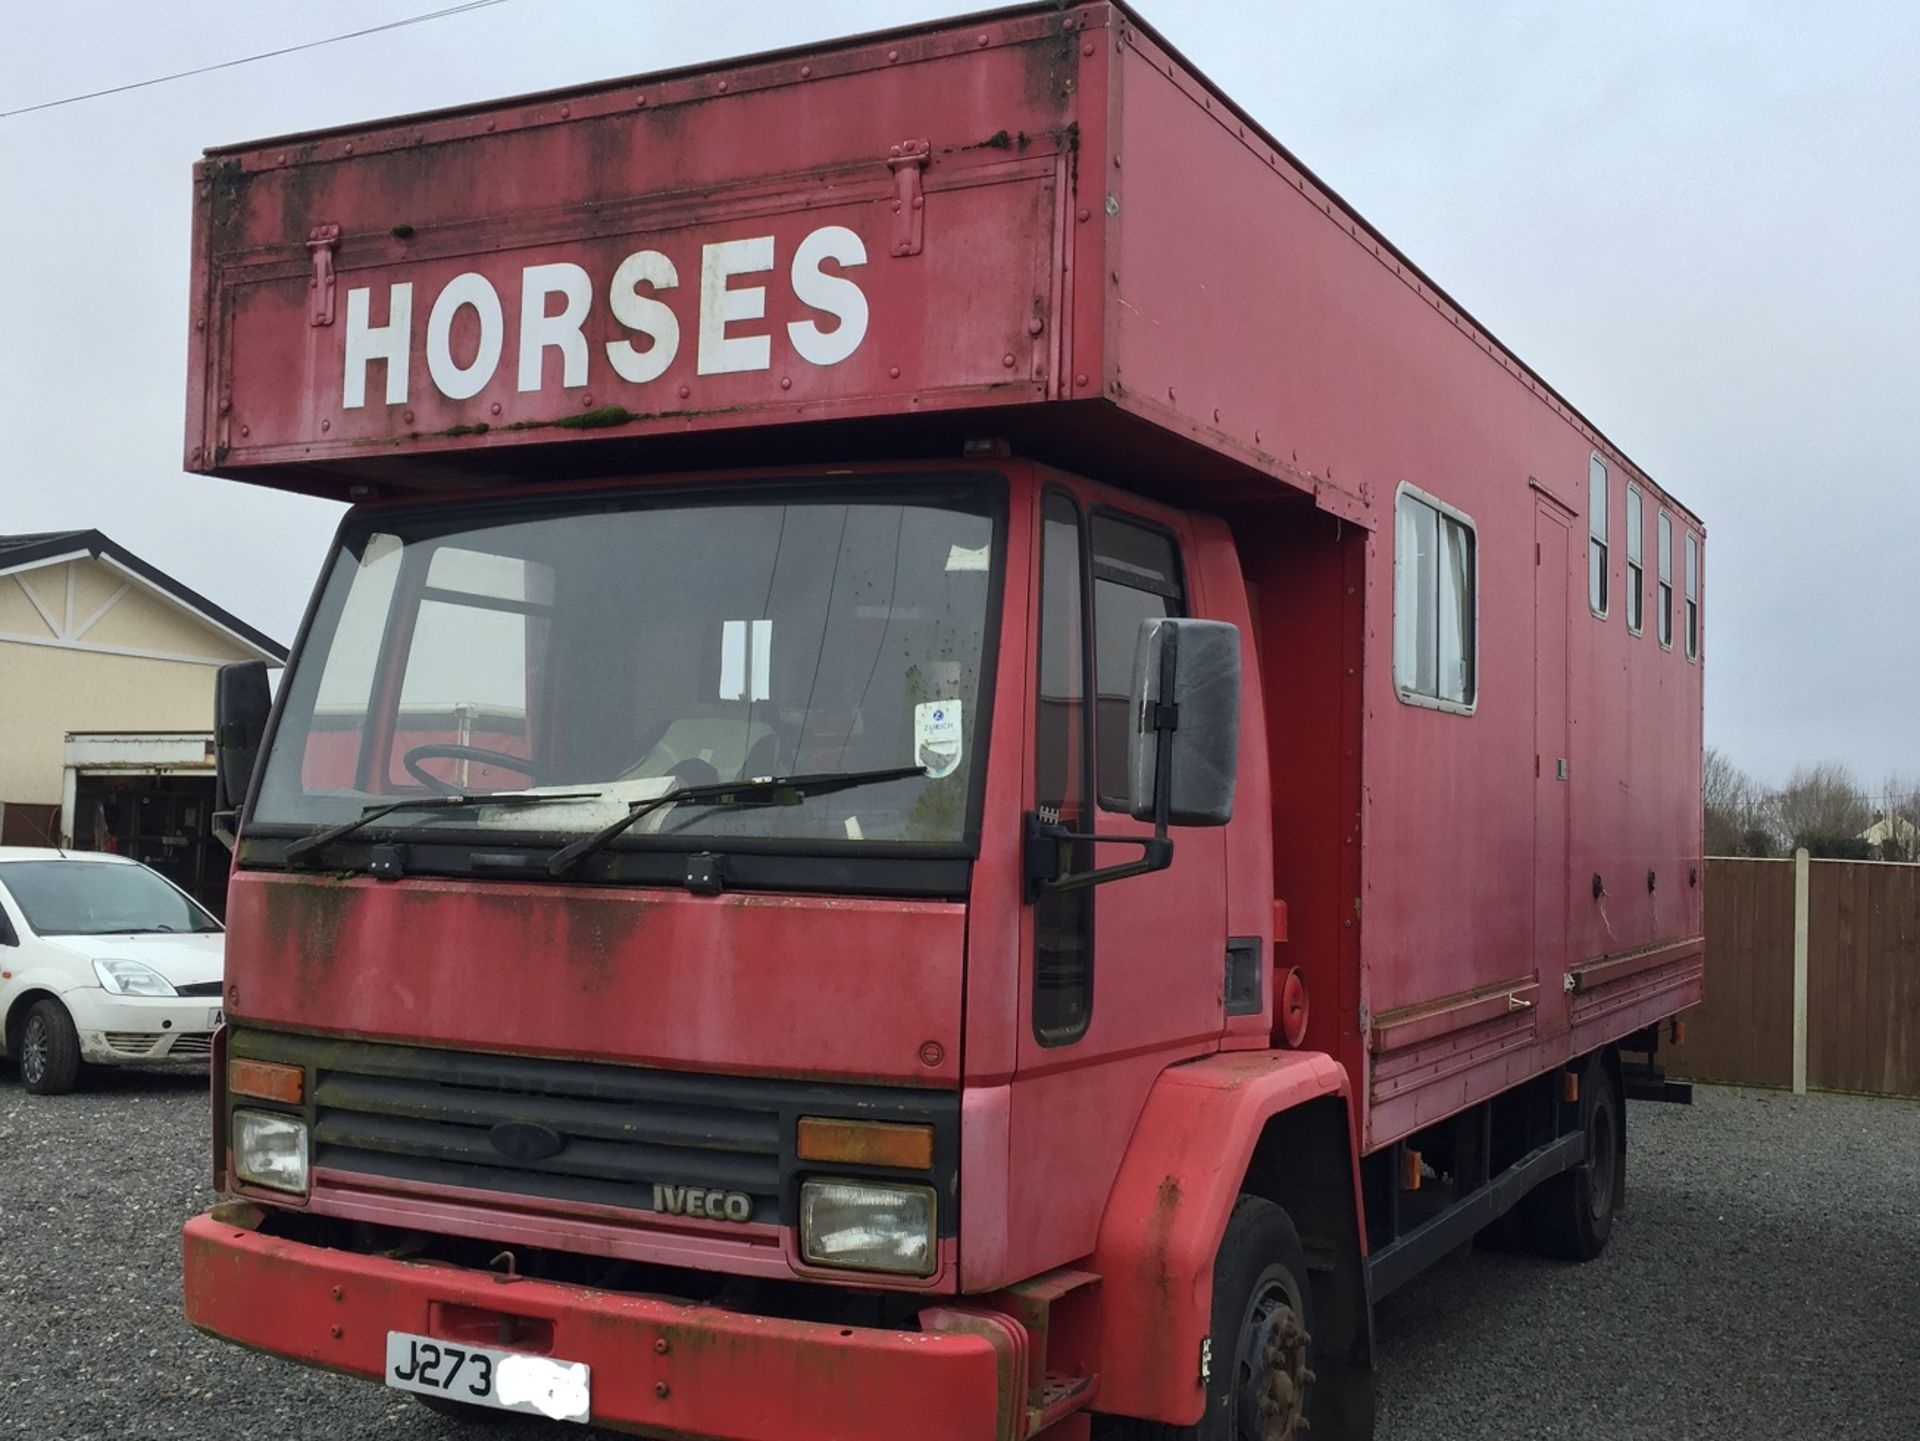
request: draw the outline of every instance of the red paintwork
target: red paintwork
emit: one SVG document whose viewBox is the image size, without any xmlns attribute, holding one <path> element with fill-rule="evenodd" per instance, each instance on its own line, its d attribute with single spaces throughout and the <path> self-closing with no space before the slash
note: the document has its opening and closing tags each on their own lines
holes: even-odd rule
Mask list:
<svg viewBox="0 0 1920 1441">
<path fill-rule="evenodd" d="M 516 882 L 475 884 L 429 879 L 336 881 L 239 869 L 229 891 L 228 975 L 241 991 L 231 1013 L 249 1024 L 477 1049 L 510 1050 L 691 1069 L 843 1078 L 919 1086 L 955 1084 L 958 1074 L 965 908 L 945 903 L 743 894 L 699 898 L 677 888 L 639 891 Z M 919 1054 L 929 1040 L 942 1047 L 942 1060 L 930 1067 Z"/>
<path fill-rule="evenodd" d="M 1684 544 L 1701 523 L 1123 7 L 1048 6 L 696 70 L 214 153 L 199 168 L 188 466 L 265 484 L 337 495 L 485 497 L 545 484 L 636 485 L 773 453 L 787 470 L 953 463 L 963 436 L 1006 436 L 1011 501 L 981 848 L 966 906 L 411 880 L 397 884 L 236 875 L 229 963 L 247 1022 L 699 1069 L 844 1077 L 962 1088 L 961 1231 L 938 1285 L 981 1296 L 1065 1265 L 1102 1273 L 1090 1359 L 1106 1407 L 1177 1422 L 1197 1413 L 1196 1346 L 1207 1325 L 1213 1251 L 1263 1121 L 1306 1098 L 1342 1097 L 1358 1156 L 1684 1008 L 1700 998 L 1700 662 L 1684 655 Z M 1033 805 L 1038 516 L 1045 487 L 1157 520 L 1180 540 L 1192 613 L 1232 621 L 1247 638 L 1239 793 L 1230 827 L 1179 833 L 1173 868 L 1098 892 L 1094 1016 L 1082 1040 L 1050 1050 L 1033 1037 L 1032 911 L 1020 897 L 1019 816 Z M 1477 530 L 1479 697 L 1471 717 L 1403 704 L 1392 683 L 1395 489 L 1406 483 L 1471 516 Z M 352 1202 L 419 1225 L 518 1237 L 546 1226 L 568 1246 L 770 1273 L 772 1243 L 665 1226 L 648 1239 L 601 1219 L 394 1193 Z M 765 368 L 700 372 L 698 296 L 705 247 L 770 236 L 763 315 L 729 321 L 727 338 L 767 337 Z M 502 300 L 500 364 L 470 397 L 452 400 L 430 377 L 428 311 L 458 272 L 481 275 Z M 639 337 L 610 314 L 610 275 L 641 249 L 673 261 L 680 351 L 654 380 L 616 376 L 606 344 Z M 793 326 L 833 327 L 787 269 L 803 238 L 830 225 L 858 235 L 866 261 L 824 270 L 860 285 L 869 328 L 844 359 L 808 361 Z M 587 273 L 586 374 L 569 385 L 553 348 L 519 389 L 520 287 L 527 266 L 557 264 Z M 365 289 L 379 326 L 395 283 L 414 286 L 407 400 L 385 405 L 386 360 L 363 365 L 367 404 L 343 405 L 349 294 Z M 1253 937 L 1311 999 L 1296 1050 L 1272 1014 L 1226 1018 L 1219 984 L 1226 937 Z M 1591 453 L 1609 463 L 1613 615 L 1586 608 L 1586 471 Z M 1642 490 L 1648 633 L 1625 631 L 1625 485 Z M 1658 514 L 1674 519 L 1675 649 L 1655 639 Z M 311 229 L 336 224 L 334 322 L 317 326 Z M 895 255 L 905 212 L 920 187 L 919 253 Z M 456 366 L 480 339 L 471 308 L 451 328 Z M 893 146 L 924 136 L 929 163 L 893 165 Z M 783 1434 L 843 1435 L 799 1412 Z"/>
<path fill-rule="evenodd" d="M 188 1321 L 215 1334 L 325 1368 L 377 1380 L 383 1373 L 387 1332 L 392 1328 L 433 1335 L 435 1308 L 451 1304 L 552 1323 L 551 1355 L 591 1366 L 594 1422 L 643 1432 L 742 1441 L 792 1441 L 800 1417 L 809 1434 L 844 1441 L 900 1441 L 901 1437 L 978 1441 L 995 1437 L 998 1384 L 994 1347 L 981 1336 L 858 1328 L 776 1319 L 645 1296 L 602 1291 L 329 1250 L 265 1236 L 232 1211 L 192 1219 L 184 1235 L 185 1304 Z"/>
</svg>

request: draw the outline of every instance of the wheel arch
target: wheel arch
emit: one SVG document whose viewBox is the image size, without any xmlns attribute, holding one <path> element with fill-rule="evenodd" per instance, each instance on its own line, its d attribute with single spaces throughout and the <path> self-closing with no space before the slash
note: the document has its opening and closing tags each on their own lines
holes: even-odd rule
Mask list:
<svg viewBox="0 0 1920 1441">
<path fill-rule="evenodd" d="M 1102 1277 L 1097 1311 L 1102 1378 L 1097 1406 L 1104 1412 L 1179 1425 L 1197 1422 L 1207 1402 L 1201 1376 L 1203 1343 L 1209 1339 L 1214 1262 L 1233 1207 L 1243 1191 L 1264 1196 L 1289 1211 L 1308 1251 L 1315 1312 L 1359 1339 L 1334 1344 L 1342 1365 L 1357 1361 L 1362 1377 L 1370 1373 L 1371 1323 L 1367 1302 L 1351 1102 L 1345 1069 L 1318 1051 L 1228 1052 L 1170 1068 L 1156 1082 L 1129 1145 L 1109 1200 L 1091 1267 Z M 1331 1377 L 1322 1364 L 1323 1391 Z"/>
<path fill-rule="evenodd" d="M 60 992 L 43 983 L 29 982 L 8 1004 L 4 1017 L 0 1017 L 0 1044 L 9 1056 L 13 1056 L 18 1029 L 23 1025 L 28 1012 L 37 1001 L 44 999 L 54 1000 L 64 1006 Z"/>
</svg>

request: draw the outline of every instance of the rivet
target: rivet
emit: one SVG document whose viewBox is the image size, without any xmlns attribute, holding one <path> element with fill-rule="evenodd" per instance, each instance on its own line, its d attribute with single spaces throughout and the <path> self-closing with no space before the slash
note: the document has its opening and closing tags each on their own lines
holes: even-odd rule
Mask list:
<svg viewBox="0 0 1920 1441">
<path fill-rule="evenodd" d="M 287 154 L 282 153 L 277 156 L 277 163 L 284 165 L 288 160 Z"/>
<path fill-rule="evenodd" d="M 1077 218 L 1079 222 L 1085 223 L 1090 219 L 1091 211 L 1086 208 L 1080 208 L 1077 213 Z"/>
<path fill-rule="evenodd" d="M 726 93 L 729 88 L 729 82 L 724 79 L 718 82 L 717 88 L 719 92 Z"/>
<path fill-rule="evenodd" d="M 897 63 L 899 56 L 898 50 L 890 50 L 887 56 L 889 63 Z"/>
<path fill-rule="evenodd" d="M 978 36 L 977 41 L 979 46 L 984 47 L 989 44 L 989 34 L 983 33 Z"/>
<path fill-rule="evenodd" d="M 353 155 L 355 146 L 351 143 L 347 143 L 344 147 L 344 154 L 349 155 Z"/>
<path fill-rule="evenodd" d="M 206 328 L 206 322 L 204 318 L 200 318 L 195 321 L 195 330 L 198 332 L 204 332 Z"/>
<path fill-rule="evenodd" d="M 634 103 L 636 107 L 644 107 L 647 102 L 647 97 L 643 94 L 638 94 L 635 98 Z"/>
<path fill-rule="evenodd" d="M 322 432 L 330 430 L 331 421 L 327 419 L 323 419 L 321 423 Z"/>
<path fill-rule="evenodd" d="M 1030 317 L 1028 325 L 1029 335 L 1036 336 L 1041 334 L 1044 328 L 1044 320 L 1038 316 Z"/>
<path fill-rule="evenodd" d="M 670 1349 L 670 1345 L 667 1339 L 663 1337 L 655 1340 L 653 1348 L 656 1354 L 663 1355 L 668 1354 Z"/>
<path fill-rule="evenodd" d="M 570 106 L 564 105 L 560 108 L 560 114 L 561 118 L 570 118 L 571 112 Z"/>
<path fill-rule="evenodd" d="M 670 1394 L 670 1388 L 667 1382 L 661 1381 L 656 1383 L 655 1388 L 655 1394 L 657 1398 L 665 1400 Z"/>
<path fill-rule="evenodd" d="M 242 425 L 241 432 L 242 437 L 250 436 L 250 427 L 246 425 Z"/>
<path fill-rule="evenodd" d="M 890 378 L 897 379 L 900 377 L 901 371 L 899 366 L 895 365 L 889 368 L 889 374 Z"/>
<path fill-rule="evenodd" d="M 800 74 L 802 78 L 810 78 L 813 68 L 809 65 L 803 65 L 800 70 Z"/>
<path fill-rule="evenodd" d="M 917 210 L 923 208 L 924 204 L 924 196 L 917 195 L 913 199 L 913 207 Z"/>
<path fill-rule="evenodd" d="M 1077 387 L 1084 387 L 1089 384 L 1088 376 L 1084 373 L 1080 373 L 1075 375 L 1075 383 Z"/>
<path fill-rule="evenodd" d="M 413 411 L 410 410 L 403 412 L 403 423 L 412 424 L 415 418 Z"/>
<path fill-rule="evenodd" d="M 593 402 L 593 398 L 590 392 L 582 395 L 583 408 L 591 408 Z"/>
<path fill-rule="evenodd" d="M 1003 357 L 1003 366 L 1010 368 L 1014 367 L 1016 363 L 1016 356 L 1012 353 L 1006 353 Z"/>
<path fill-rule="evenodd" d="M 792 382 L 790 377 L 783 376 L 780 383 L 783 390 L 791 390 Z"/>
<path fill-rule="evenodd" d="M 496 402 L 491 405 L 490 410 L 492 414 L 498 416 L 501 412 L 502 408 L 500 403 Z"/>
<path fill-rule="evenodd" d="M 897 200 L 892 203 L 892 212 L 896 214 L 900 213 L 902 209 L 902 204 Z"/>
<path fill-rule="evenodd" d="M 1083 44 L 1082 51 L 1083 55 L 1089 57 L 1093 56 L 1095 52 L 1095 46 L 1091 43 Z"/>
<path fill-rule="evenodd" d="M 491 119 L 487 121 L 485 128 L 487 132 L 494 132 L 497 126 L 497 122 Z"/>
<path fill-rule="evenodd" d="M 690 386 L 684 383 L 679 386 L 678 391 L 679 396 L 684 399 L 690 396 Z"/>
<path fill-rule="evenodd" d="M 338 1325 L 334 1325 L 329 1328 L 330 1336 L 335 1339 L 340 1339 L 343 1334 L 343 1328 Z"/>
</svg>

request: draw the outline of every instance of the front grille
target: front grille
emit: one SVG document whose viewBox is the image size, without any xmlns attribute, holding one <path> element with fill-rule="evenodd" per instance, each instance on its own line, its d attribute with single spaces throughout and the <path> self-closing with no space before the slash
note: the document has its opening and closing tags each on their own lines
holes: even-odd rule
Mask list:
<svg viewBox="0 0 1920 1441">
<path fill-rule="evenodd" d="M 212 1054 L 212 1033 L 187 1033 L 176 1036 L 168 1055 L 175 1058 L 188 1057 L 208 1057 Z"/>
<path fill-rule="evenodd" d="M 104 1038 L 109 1048 L 123 1055 L 142 1056 L 150 1053 L 162 1038 L 160 1033 L 105 1032 Z"/>
<path fill-rule="evenodd" d="M 182 997 L 217 997 L 223 994 L 224 982 L 217 980 L 208 982 L 191 984 L 176 987 L 177 994 Z"/>
<path fill-rule="evenodd" d="M 314 1166 L 342 1172 L 638 1211 L 660 1210 L 658 1188 L 739 1193 L 749 1198 L 754 1223 L 791 1224 L 797 1203 L 798 1165 L 793 1149 L 798 1118 L 803 1114 L 933 1123 L 936 1135 L 936 1175 L 911 1177 L 940 1187 L 942 1231 L 949 1232 L 958 1150 L 958 1097 L 954 1093 L 707 1075 L 610 1064 L 482 1054 L 261 1032 L 250 1028 L 230 1032 L 230 1055 L 306 1065 Z M 529 1134 L 546 1142 L 552 1154 L 530 1154 L 524 1143 Z"/>
</svg>

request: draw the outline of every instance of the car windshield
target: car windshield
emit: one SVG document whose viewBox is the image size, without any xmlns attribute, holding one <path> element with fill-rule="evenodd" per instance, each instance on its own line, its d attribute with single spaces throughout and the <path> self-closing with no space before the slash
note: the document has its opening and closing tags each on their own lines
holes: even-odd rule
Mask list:
<svg viewBox="0 0 1920 1441">
<path fill-rule="evenodd" d="M 222 929 L 219 921 L 159 875 L 141 865 L 77 860 L 37 860 L 0 862 L 0 883 L 9 891 L 31 929 L 40 936 L 173 932 L 186 933 L 216 932 Z"/>
<path fill-rule="evenodd" d="M 771 777 L 921 770 L 852 787 L 691 800 L 653 812 L 618 844 L 703 844 L 712 839 L 956 846 L 964 841 L 983 729 L 979 700 L 992 593 L 995 502 L 987 485 L 923 479 L 859 487 L 693 496 L 683 492 L 380 517 L 344 538 L 292 672 L 249 825 L 333 827 L 400 798 L 462 794 L 480 803 L 392 810 L 365 830 L 485 831 L 484 839 L 594 833 L 638 805 L 675 789 Z"/>
</svg>

